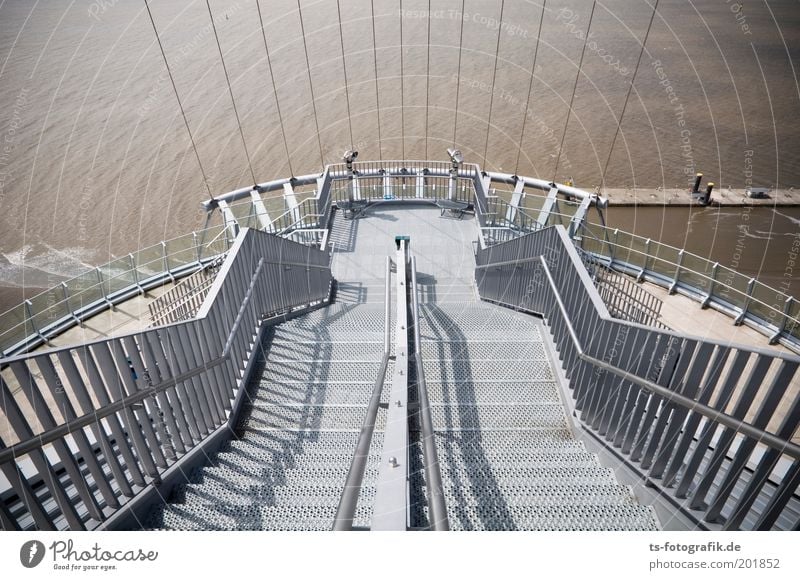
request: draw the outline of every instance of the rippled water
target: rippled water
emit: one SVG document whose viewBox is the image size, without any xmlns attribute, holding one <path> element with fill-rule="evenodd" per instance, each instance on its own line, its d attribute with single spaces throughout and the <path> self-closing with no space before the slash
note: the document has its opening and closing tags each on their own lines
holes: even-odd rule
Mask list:
<svg viewBox="0 0 800 580">
<path fill-rule="evenodd" d="M 91 265 L 190 230 L 203 222 L 198 202 L 208 197 L 142 1 L 4 0 L 0 10 L 0 285 L 46 287 Z M 355 145 L 363 158 L 443 158 L 454 138 L 468 160 L 496 169 L 514 172 L 542 3 L 506 0 L 500 28 L 500 2 L 480 0 L 459 1 L 430 1 L 408 1 L 396 1 L 374 0 L 375 51 L 370 0 L 341 0 L 347 82 L 345 91 L 336 1 L 301 2 L 317 115 L 315 121 L 296 1 L 261 0 L 292 168 L 296 175 L 318 171 L 322 162 L 336 162 L 344 149 Z M 741 5 L 723 0 L 661 0 L 607 174 L 609 185 L 680 186 L 698 169 L 721 185 L 800 186 L 800 94 L 795 71 L 800 49 L 800 13 L 794 0 Z M 588 189 L 598 184 L 652 10 L 644 1 L 608 0 L 597 5 L 558 171 L 555 166 L 591 6 L 589 0 L 547 1 L 518 172 L 550 178 L 571 178 Z M 212 192 L 226 191 L 252 182 L 204 1 L 152 0 L 152 7 Z M 211 0 L 212 7 L 255 175 L 261 180 L 289 174 L 255 0 Z M 778 210 L 796 219 L 780 218 L 748 239 L 748 247 L 767 278 L 786 267 L 786 251 L 771 251 L 798 230 L 797 213 Z M 693 213 L 688 241 L 724 257 L 731 238 L 714 234 L 741 220 L 737 211 Z M 683 210 L 669 209 L 665 234 L 678 239 L 688 230 Z M 648 222 L 651 211 L 612 210 L 623 223 Z M 20 292 L 5 291 L 0 301 L 17 300 Z M 463 39 L 459 71 L 459 40 L 463 20 Z"/>
</svg>

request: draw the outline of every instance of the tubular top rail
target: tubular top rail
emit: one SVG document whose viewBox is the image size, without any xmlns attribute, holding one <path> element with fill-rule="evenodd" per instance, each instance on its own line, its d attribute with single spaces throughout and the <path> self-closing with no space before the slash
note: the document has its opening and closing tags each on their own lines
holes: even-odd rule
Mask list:
<svg viewBox="0 0 800 580">
<path fill-rule="evenodd" d="M 666 328 L 658 331 L 664 334 L 679 338 L 690 338 L 710 344 L 720 346 L 731 347 L 756 354 L 767 355 L 778 359 L 800 363 L 800 355 L 785 353 L 772 349 L 748 345 L 706 337 L 700 337 Z M 501 262 L 477 265 L 475 270 L 481 270 L 491 268 L 539 261 L 539 256 L 532 256 L 523 258 L 517 258 Z M 653 328 L 631 321 L 624 321 L 624 323 L 632 328 L 648 329 Z M 518 238 L 514 238 L 493 244 L 492 247 L 497 247 L 515 242 Z M 546 229 L 557 228 L 563 228 L 563 226 L 555 225 L 525 234 L 527 236 Z M 604 315 L 611 319 L 606 307 L 602 305 Z"/>
<path fill-rule="evenodd" d="M 385 329 L 384 348 L 381 364 L 373 389 L 367 410 L 344 486 L 332 527 L 333 531 L 346 531 L 351 530 L 366 467 L 372 440 L 383 387 L 390 357 L 391 346 L 390 342 L 391 322 L 390 312 L 391 292 L 391 260 L 387 255 L 386 265 L 384 329 Z"/>
<path fill-rule="evenodd" d="M 414 329 L 415 361 L 417 372 L 417 382 L 422 440 L 423 444 L 424 466 L 427 485 L 427 497 L 430 508 L 430 517 L 433 529 L 437 531 L 449 531 L 449 525 L 440 467 L 435 441 L 435 435 L 421 353 L 421 341 L 416 262 L 416 258 L 412 257 L 411 263 L 412 283 L 412 295 L 413 303 L 412 308 Z"/>
<path fill-rule="evenodd" d="M 556 302 L 574 346 L 580 359 L 599 367 L 625 380 L 638 384 L 646 390 L 657 394 L 687 409 L 695 411 L 707 418 L 751 437 L 782 453 L 800 460 L 800 447 L 790 441 L 783 440 L 770 433 L 729 415 L 708 405 L 701 403 L 649 380 L 637 376 L 596 358 L 586 353 L 575 331 L 570 318 L 546 261 L 544 257 L 540 255 L 539 260 L 546 275 L 549 284 L 554 293 Z M 629 324 L 626 320 L 620 324 Z"/>
</svg>

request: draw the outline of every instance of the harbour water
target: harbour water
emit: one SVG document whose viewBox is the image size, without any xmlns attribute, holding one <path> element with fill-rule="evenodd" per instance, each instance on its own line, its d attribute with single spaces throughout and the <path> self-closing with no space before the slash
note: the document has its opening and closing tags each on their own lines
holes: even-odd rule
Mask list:
<svg viewBox="0 0 800 580">
<path fill-rule="evenodd" d="M 263 37 L 255 0 L 210 1 L 254 175 L 259 180 L 318 171 L 322 164 L 338 161 L 344 149 L 355 147 L 363 158 L 442 159 L 454 141 L 469 160 L 491 169 L 575 182 L 589 190 L 599 184 L 652 9 L 649 3 L 611 0 L 597 4 L 566 134 L 567 113 L 592 4 L 591 0 L 547 1 L 532 86 L 530 80 L 542 4 L 537 1 L 505 1 L 490 0 L 453 0 L 342 0 L 341 42 L 336 1 L 301 1 L 305 48 L 296 0 L 261 0 Z M 6 0 L 0 4 L 0 287 L 0 311 L 39 288 L 51 286 L 94 265 L 202 226 L 201 200 L 252 182 L 205 1 L 150 3 L 208 182 L 204 184 L 143 2 L 108 0 Z M 744 5 L 728 0 L 661 0 L 606 176 L 606 184 L 624 187 L 683 187 L 698 169 L 721 186 L 800 187 L 800 93 L 796 73 L 800 44 L 800 13 L 794 0 Z M 613 208 L 607 216 L 612 224 L 686 248 L 797 294 L 800 269 L 789 265 L 800 231 L 796 209 Z M 287 158 L 264 46 L 268 43 L 291 164 Z"/>
</svg>

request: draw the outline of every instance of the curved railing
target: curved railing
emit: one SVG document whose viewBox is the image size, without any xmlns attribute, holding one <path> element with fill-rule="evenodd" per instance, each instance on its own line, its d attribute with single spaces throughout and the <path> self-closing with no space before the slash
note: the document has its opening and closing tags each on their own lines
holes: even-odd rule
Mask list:
<svg viewBox="0 0 800 580">
<path fill-rule="evenodd" d="M 789 295 L 703 257 L 623 231 L 587 223 L 586 205 L 602 209 L 608 205 L 603 197 L 568 185 L 522 176 L 483 171 L 475 164 L 462 163 L 454 174 L 451 162 L 386 160 L 330 165 L 320 174 L 278 179 L 223 194 L 202 204 L 207 211 L 223 213 L 223 225 L 196 232 L 145 249 L 95 269 L 40 294 L 0 315 L 0 352 L 5 356 L 28 351 L 75 324 L 141 292 L 192 273 L 225 252 L 241 226 L 261 229 L 308 245 L 327 246 L 327 230 L 333 206 L 351 196 L 371 202 L 437 200 L 448 198 L 474 204 L 481 230 L 482 245 L 492 245 L 555 223 L 564 225 L 576 244 L 612 268 L 679 293 L 731 316 L 736 324 L 745 324 L 766 336 L 770 343 L 779 343 L 800 354 L 800 302 Z"/>
<path fill-rule="evenodd" d="M 162 285 L 191 274 L 224 255 L 233 241 L 225 227 L 216 226 L 194 232 L 148 247 L 87 271 L 79 276 L 69 279 L 26 300 L 21 304 L 0 314 L 0 358 L 26 352 L 102 311 Z"/>
</svg>

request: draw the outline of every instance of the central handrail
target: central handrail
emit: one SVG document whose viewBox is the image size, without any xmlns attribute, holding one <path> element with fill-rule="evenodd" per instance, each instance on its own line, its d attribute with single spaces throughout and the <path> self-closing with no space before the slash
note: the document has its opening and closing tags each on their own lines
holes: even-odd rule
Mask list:
<svg viewBox="0 0 800 580">
<path fill-rule="evenodd" d="M 390 337 L 391 331 L 391 320 L 390 315 L 391 309 L 391 260 L 387 255 L 386 263 L 384 338 L 384 350 L 380 368 L 374 386 L 365 417 L 337 509 L 332 528 L 335 532 L 352 530 L 352 526 L 369 454 L 388 365 L 390 359 L 391 343 Z"/>
<path fill-rule="evenodd" d="M 423 448 L 423 460 L 428 491 L 428 504 L 430 508 L 430 518 L 432 526 L 435 531 L 449 531 L 449 525 L 439 461 L 435 441 L 435 437 L 421 352 L 421 341 L 419 317 L 419 308 L 416 266 L 416 258 L 412 257 L 411 263 L 413 307 L 412 311 L 414 331 L 415 361 L 417 373 L 417 380 L 418 398 Z"/>
</svg>

